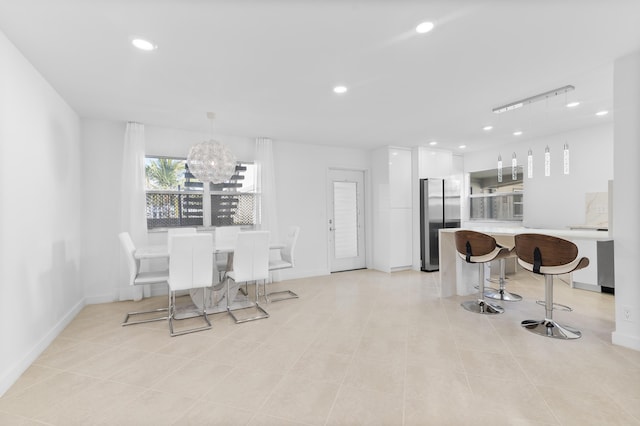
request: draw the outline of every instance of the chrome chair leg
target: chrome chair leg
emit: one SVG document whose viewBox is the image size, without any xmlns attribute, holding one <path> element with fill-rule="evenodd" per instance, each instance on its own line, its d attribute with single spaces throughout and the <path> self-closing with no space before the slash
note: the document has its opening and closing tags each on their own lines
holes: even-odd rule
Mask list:
<svg viewBox="0 0 640 426">
<path fill-rule="evenodd" d="M 269 302 L 275 302 L 297 298 L 299 298 L 299 296 L 294 292 L 290 290 L 283 290 L 281 291 L 271 292 L 265 294 L 265 299 Z M 276 298 L 275 299 L 270 296 L 277 295 L 279 294 L 287 295 L 287 296 Z"/>
<path fill-rule="evenodd" d="M 124 320 L 121 324 L 122 326 L 126 326 L 166 320 L 170 317 L 169 308 L 171 300 L 169 295 L 168 304 L 166 308 L 160 308 L 152 310 L 146 311 L 136 311 L 127 313 Z M 147 319 L 135 321 L 129 321 L 130 318 L 137 315 L 150 314 L 157 313 L 159 312 L 166 312 L 166 315 L 159 317 L 155 317 Z"/>
<path fill-rule="evenodd" d="M 200 327 L 187 329 L 180 331 L 175 332 L 173 325 L 175 314 L 175 292 L 172 298 L 172 302 L 170 306 L 169 325 L 170 336 L 173 337 L 186 334 L 207 330 L 213 328 L 207 314 L 206 309 L 206 288 L 203 288 L 202 315 L 203 319 L 206 324 Z"/>
<path fill-rule="evenodd" d="M 264 297 L 267 302 L 275 302 L 292 299 L 300 297 L 296 293 L 291 290 L 284 290 L 276 291 L 268 293 L 266 291 L 266 281 L 264 287 L 264 293 L 265 291 Z M 273 298 L 270 296 L 276 296 L 278 295 L 285 295 L 281 297 Z M 272 282 L 271 277 L 270 280 Z"/>
<path fill-rule="evenodd" d="M 132 325 L 152 322 L 165 320 L 169 318 L 167 315 L 160 317 L 155 317 L 150 319 L 134 321 L 129 321 L 129 318 L 138 315 L 155 313 L 160 312 L 168 312 L 168 308 L 158 308 L 158 309 L 147 311 L 139 311 L 131 312 L 127 313 L 124 320 L 121 324 L 123 326 L 127 326 Z"/>
<path fill-rule="evenodd" d="M 236 323 L 237 324 L 256 320 L 268 318 L 269 316 L 268 312 L 261 307 L 258 300 L 259 294 L 258 284 L 256 281 L 256 293 L 255 302 L 250 303 L 239 307 L 232 308 L 230 304 L 228 296 L 230 292 L 229 277 L 227 277 L 227 311 Z M 240 318 L 235 315 L 234 312 L 249 309 L 253 309 L 251 308 L 255 308 L 258 310 L 258 314 L 247 318 Z"/>
</svg>

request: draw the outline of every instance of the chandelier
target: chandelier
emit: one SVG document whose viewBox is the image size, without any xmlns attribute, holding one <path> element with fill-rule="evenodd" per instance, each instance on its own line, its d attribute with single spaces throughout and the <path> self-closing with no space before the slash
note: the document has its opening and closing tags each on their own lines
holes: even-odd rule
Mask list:
<svg viewBox="0 0 640 426">
<path fill-rule="evenodd" d="M 187 163 L 189 170 L 196 178 L 202 182 L 210 182 L 217 184 L 229 181 L 235 172 L 237 161 L 235 156 L 227 146 L 213 139 L 193 145 L 190 149 L 187 159 Z M 213 134 L 213 121 L 215 114 L 208 111 L 207 116 L 211 123 Z"/>
</svg>

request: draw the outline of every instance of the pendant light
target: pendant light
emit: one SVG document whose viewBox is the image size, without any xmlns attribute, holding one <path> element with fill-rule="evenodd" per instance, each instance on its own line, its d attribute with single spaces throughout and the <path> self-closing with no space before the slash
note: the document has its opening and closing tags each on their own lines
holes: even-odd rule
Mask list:
<svg viewBox="0 0 640 426">
<path fill-rule="evenodd" d="M 550 150 L 548 146 L 547 145 L 545 149 L 544 160 L 544 164 L 545 176 L 548 177 L 550 176 Z"/>
<path fill-rule="evenodd" d="M 563 170 L 565 175 L 567 175 L 570 173 L 569 164 L 569 148 L 567 143 L 565 143 L 563 147 Z"/>
<path fill-rule="evenodd" d="M 498 163 L 497 168 L 498 178 L 497 176 L 498 182 L 500 182 L 501 184 L 503 176 L 502 175 L 502 167 L 503 165 L 501 156 L 499 153 L 498 159 Z"/>
<path fill-rule="evenodd" d="M 533 178 L 533 161 L 532 150 L 530 149 L 528 150 L 527 159 L 527 175 L 529 179 Z"/>
<path fill-rule="evenodd" d="M 204 183 L 209 182 L 217 184 L 229 181 L 235 172 L 237 160 L 235 156 L 227 146 L 211 138 L 209 141 L 205 141 L 192 146 L 187 157 L 187 162 L 190 172 L 199 180 Z M 213 135 L 213 119 L 216 117 L 214 113 L 208 112 L 207 117 L 211 121 L 212 133 Z"/>
</svg>

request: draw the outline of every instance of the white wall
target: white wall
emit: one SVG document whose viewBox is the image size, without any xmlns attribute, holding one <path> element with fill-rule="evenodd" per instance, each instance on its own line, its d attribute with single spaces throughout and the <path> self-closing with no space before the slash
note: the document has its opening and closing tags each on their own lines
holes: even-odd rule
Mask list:
<svg viewBox="0 0 640 426">
<path fill-rule="evenodd" d="M 501 154 L 505 164 L 510 164 L 511 155 L 515 151 L 519 164 L 524 165 L 524 213 L 523 226 L 535 228 L 562 228 L 585 223 L 585 194 L 592 192 L 607 192 L 609 179 L 613 179 L 613 125 L 604 124 L 543 138 L 514 143 L 478 153 L 471 153 L 464 156 L 465 173 L 496 168 L 498 155 Z M 563 143 L 568 143 L 570 150 L 570 175 L 563 175 Z M 551 176 L 544 177 L 544 149 L 549 145 L 551 156 Z M 530 148 L 533 154 L 533 179 L 527 179 L 527 153 Z"/>
<path fill-rule="evenodd" d="M 615 61 L 614 67 L 614 90 L 615 124 L 614 159 L 615 173 L 613 187 L 613 232 L 615 256 L 615 273 L 616 329 L 612 336 L 613 343 L 640 350 L 640 294 L 638 260 L 640 256 L 640 193 L 639 188 L 640 174 L 638 166 L 640 159 L 640 72 L 640 51 Z M 629 312 L 629 317 L 625 316 L 625 311 Z"/>
<path fill-rule="evenodd" d="M 99 120 L 82 119 L 83 159 L 83 195 L 85 214 L 82 222 L 83 238 L 82 266 L 81 271 L 87 303 L 102 303 L 118 300 L 118 287 L 116 283 L 120 266 L 119 260 L 120 250 L 117 234 L 122 231 L 120 227 L 120 185 L 125 128 L 125 122 L 111 122 Z"/>
<path fill-rule="evenodd" d="M 236 156 L 238 160 L 247 161 L 254 161 L 255 155 L 255 144 L 253 139 L 219 134 L 214 132 L 214 134 L 202 133 L 170 128 L 151 126 L 145 126 L 145 139 L 147 155 L 169 156 L 186 158 L 192 145 L 211 139 L 216 140 L 228 146 Z"/>
<path fill-rule="evenodd" d="M 281 141 L 274 141 L 275 176 L 277 191 L 278 226 L 283 233 L 289 225 L 300 225 L 301 229 L 296 250 L 296 268 L 280 272 L 283 279 L 330 274 L 328 237 L 329 231 L 327 209 L 329 196 L 328 191 L 328 172 L 329 168 L 360 170 L 365 171 L 365 199 L 367 203 L 365 215 L 367 265 L 371 265 L 371 217 L 370 213 L 371 195 L 370 181 L 368 177 L 370 166 L 369 152 L 364 150 L 303 144 Z"/>
<path fill-rule="evenodd" d="M 81 222 L 83 206 L 81 200 L 82 165 L 79 118 L 75 113 L 10 42 L 0 33 L 0 181 L 0 236 L 0 335 L 2 339 L 0 354 L 0 396 L 50 343 L 83 306 L 83 290 L 79 271 L 81 247 Z"/>
</svg>

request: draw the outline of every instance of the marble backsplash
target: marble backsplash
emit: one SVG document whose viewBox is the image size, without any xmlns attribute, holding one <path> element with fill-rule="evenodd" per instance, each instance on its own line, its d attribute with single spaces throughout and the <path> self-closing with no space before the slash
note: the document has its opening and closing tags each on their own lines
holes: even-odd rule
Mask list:
<svg viewBox="0 0 640 426">
<path fill-rule="evenodd" d="M 585 225 L 601 228 L 607 228 L 609 220 L 608 217 L 608 192 L 596 192 L 594 193 L 585 193 Z"/>
</svg>

